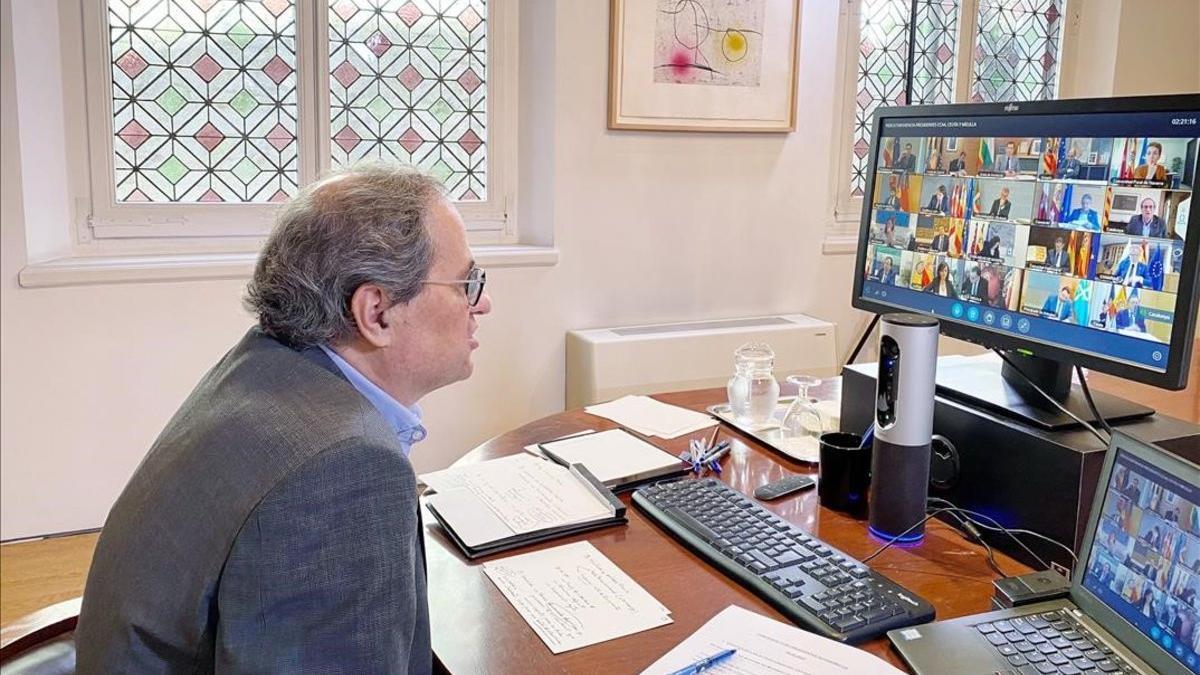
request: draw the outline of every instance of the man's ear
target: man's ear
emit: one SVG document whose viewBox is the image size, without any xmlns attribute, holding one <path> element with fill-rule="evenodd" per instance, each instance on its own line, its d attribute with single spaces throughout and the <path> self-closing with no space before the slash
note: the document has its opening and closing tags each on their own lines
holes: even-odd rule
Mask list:
<svg viewBox="0 0 1200 675">
<path fill-rule="evenodd" d="M 359 286 L 352 295 L 350 301 L 350 311 L 361 337 L 375 347 L 384 347 L 391 343 L 393 336 L 386 313 L 392 304 L 383 289 L 372 283 L 366 283 Z"/>
</svg>

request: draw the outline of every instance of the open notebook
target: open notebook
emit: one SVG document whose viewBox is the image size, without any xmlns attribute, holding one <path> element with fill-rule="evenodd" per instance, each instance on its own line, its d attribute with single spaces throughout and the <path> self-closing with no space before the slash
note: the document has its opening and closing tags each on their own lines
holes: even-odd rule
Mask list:
<svg viewBox="0 0 1200 675">
<path fill-rule="evenodd" d="M 420 479 L 434 492 L 423 497 L 424 505 L 469 560 L 559 537 L 627 522 L 624 504 L 582 465 L 566 467 L 526 453 L 511 456 L 422 475 Z"/>
</svg>

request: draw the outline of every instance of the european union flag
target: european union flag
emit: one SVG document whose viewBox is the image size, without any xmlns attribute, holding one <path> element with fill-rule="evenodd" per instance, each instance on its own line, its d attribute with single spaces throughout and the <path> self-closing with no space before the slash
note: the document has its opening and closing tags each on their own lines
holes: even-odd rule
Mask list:
<svg viewBox="0 0 1200 675">
<path fill-rule="evenodd" d="M 1150 256 L 1147 275 L 1144 284 L 1145 286 L 1157 291 L 1161 291 L 1164 283 L 1164 271 L 1163 246 L 1160 244 L 1153 246 Z"/>
</svg>

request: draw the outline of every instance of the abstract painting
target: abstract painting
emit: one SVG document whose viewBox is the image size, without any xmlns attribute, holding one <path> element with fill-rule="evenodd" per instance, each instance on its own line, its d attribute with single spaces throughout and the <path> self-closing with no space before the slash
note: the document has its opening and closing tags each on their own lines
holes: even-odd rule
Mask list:
<svg viewBox="0 0 1200 675">
<path fill-rule="evenodd" d="M 761 79 L 763 25 L 765 0 L 659 0 L 655 34 L 654 82 L 663 83 L 758 87 Z"/>
<path fill-rule="evenodd" d="M 801 0 L 610 0 L 609 128 L 678 131 L 786 132 L 795 129 L 796 83 Z"/>
</svg>

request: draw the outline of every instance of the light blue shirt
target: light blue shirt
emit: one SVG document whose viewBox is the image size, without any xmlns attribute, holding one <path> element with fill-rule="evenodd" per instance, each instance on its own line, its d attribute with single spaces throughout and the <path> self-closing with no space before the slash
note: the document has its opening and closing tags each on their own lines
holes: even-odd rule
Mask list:
<svg viewBox="0 0 1200 675">
<path fill-rule="evenodd" d="M 421 411 L 419 406 L 406 407 L 368 379 L 333 350 L 323 344 L 319 347 L 325 352 L 348 380 L 378 411 L 393 428 L 400 442 L 403 453 L 407 458 L 411 451 L 411 445 L 424 439 L 428 435 L 421 423 Z"/>
</svg>

